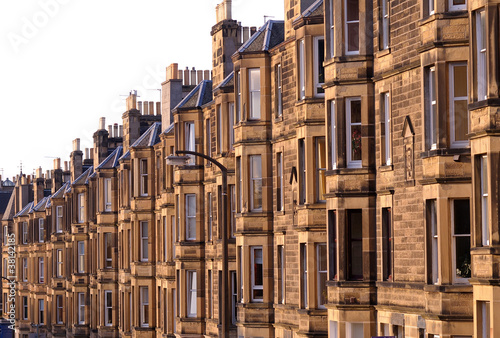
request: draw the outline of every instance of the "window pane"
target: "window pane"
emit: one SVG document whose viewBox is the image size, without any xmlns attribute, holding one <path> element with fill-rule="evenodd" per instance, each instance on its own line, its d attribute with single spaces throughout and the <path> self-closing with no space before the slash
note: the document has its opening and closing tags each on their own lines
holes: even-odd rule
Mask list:
<svg viewBox="0 0 500 338">
<path fill-rule="evenodd" d="M 456 252 L 455 260 L 456 264 L 456 278 L 471 278 L 471 267 L 470 244 L 470 236 L 464 236 L 462 237 L 456 237 L 456 246 L 455 248 Z"/>
<path fill-rule="evenodd" d="M 467 133 L 468 135 L 468 115 L 467 100 L 456 100 L 454 103 L 454 112 L 455 116 L 454 117 L 455 137 L 455 141 L 468 140 Z"/>
<path fill-rule="evenodd" d="M 348 51 L 358 51 L 359 49 L 359 23 L 348 23 L 347 26 L 348 42 L 347 40 L 348 46 L 347 52 Z"/>
<path fill-rule="evenodd" d="M 359 11 L 358 0 L 347 0 L 346 9 L 347 21 L 355 21 L 359 20 Z"/>
<path fill-rule="evenodd" d="M 468 95 L 467 90 L 467 66 L 463 65 L 465 66 L 454 66 L 453 69 L 454 75 L 453 73 L 454 81 L 454 96 L 457 97 L 465 97 Z"/>
<path fill-rule="evenodd" d="M 359 125 L 353 125 L 355 126 L 351 126 L 351 135 L 352 151 L 351 161 L 361 160 L 361 126 Z"/>
</svg>

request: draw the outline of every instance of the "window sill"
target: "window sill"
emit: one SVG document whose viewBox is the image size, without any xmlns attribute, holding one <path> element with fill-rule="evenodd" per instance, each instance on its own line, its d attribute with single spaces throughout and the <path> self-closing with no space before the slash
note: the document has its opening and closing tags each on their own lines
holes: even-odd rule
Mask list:
<svg viewBox="0 0 500 338">
<path fill-rule="evenodd" d="M 392 164 L 390 165 L 384 165 L 379 167 L 379 171 L 382 172 L 387 172 L 392 171 L 394 170 L 394 166 Z"/>
<path fill-rule="evenodd" d="M 324 103 L 324 97 L 308 97 L 298 100 L 297 101 L 295 104 L 296 107 L 301 106 L 305 104 L 313 104 Z"/>
<path fill-rule="evenodd" d="M 391 53 L 391 49 L 389 46 L 388 48 L 381 50 L 377 51 L 375 54 L 376 57 L 379 58 L 383 57 Z"/>
<path fill-rule="evenodd" d="M 490 106 L 496 107 L 500 106 L 500 98 L 491 98 L 493 99 L 489 99 L 478 101 L 468 104 L 468 109 L 471 111 L 478 109 L 484 108 Z"/>
<path fill-rule="evenodd" d="M 424 291 L 426 292 L 430 292 L 451 293 L 472 293 L 472 286 L 468 284 L 456 284 L 452 285 L 428 285 L 424 286 Z"/>
<path fill-rule="evenodd" d="M 434 149 L 425 151 L 420 154 L 421 159 L 438 156 L 444 156 L 465 155 L 470 155 L 470 148 L 437 148 L 439 149 Z"/>
<path fill-rule="evenodd" d="M 343 175 L 356 174 L 354 175 L 370 174 L 374 173 L 374 170 L 370 168 L 336 168 L 338 169 L 328 170 L 325 172 L 325 176 Z"/>
</svg>

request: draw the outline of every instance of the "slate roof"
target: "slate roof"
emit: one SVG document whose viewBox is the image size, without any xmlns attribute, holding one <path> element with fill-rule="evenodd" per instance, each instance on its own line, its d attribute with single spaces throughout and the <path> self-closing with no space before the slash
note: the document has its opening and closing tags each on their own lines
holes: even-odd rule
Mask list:
<svg viewBox="0 0 500 338">
<path fill-rule="evenodd" d="M 295 22 L 299 21 L 302 18 L 306 18 L 318 16 L 322 16 L 324 13 L 323 0 L 317 0 L 310 6 L 297 18 L 293 21 Z"/>
<path fill-rule="evenodd" d="M 258 31 L 252 35 L 252 37 L 243 44 L 237 52 L 238 53 L 267 51 L 272 48 L 284 41 L 284 21 L 270 20 L 258 30 Z"/>
<path fill-rule="evenodd" d="M 15 217 L 27 216 L 30 212 L 33 207 L 34 203 L 35 202 L 30 202 L 19 212 L 12 217 L 16 218 Z"/>
<path fill-rule="evenodd" d="M 160 142 L 159 136 L 161 133 L 161 123 L 159 122 L 155 122 L 148 130 L 141 135 L 139 139 L 134 142 L 131 147 L 150 147 Z"/>
<path fill-rule="evenodd" d="M 64 197 L 64 194 L 69 184 L 68 182 L 67 182 L 63 184 L 60 189 L 51 196 L 51 199 L 58 198 L 56 199 L 60 199 Z"/>
<path fill-rule="evenodd" d="M 117 160 L 119 161 L 127 159 L 131 158 L 130 157 L 130 151 L 128 151 Z"/>
<path fill-rule="evenodd" d="M 229 87 L 234 87 L 234 71 L 233 71 L 216 87 L 212 90 L 215 91 L 220 88 Z"/>
<path fill-rule="evenodd" d="M 123 147 L 119 146 L 103 161 L 102 161 L 96 169 L 96 170 L 103 169 L 112 169 L 117 167 L 118 166 L 118 162 L 121 156 L 123 151 Z"/>
<path fill-rule="evenodd" d="M 11 198 L 12 192 L 0 192 L 0 214 L 3 214 L 7 208 L 10 200 Z"/>
<path fill-rule="evenodd" d="M 186 108 L 195 108 L 203 106 L 207 103 L 212 101 L 212 80 L 203 80 L 173 109 Z"/>
<path fill-rule="evenodd" d="M 29 213 L 45 211 L 47 204 L 50 199 L 46 197 L 44 197 L 38 204 L 31 209 Z"/>
<path fill-rule="evenodd" d="M 2 219 L 3 220 L 7 221 L 8 220 L 12 220 L 14 216 L 15 210 L 15 195 L 16 194 L 12 193 L 9 200 L 3 216 Z"/>
<path fill-rule="evenodd" d="M 72 185 L 85 185 L 89 183 L 89 178 L 93 171 L 93 167 L 91 167 L 88 169 L 73 182 Z"/>
</svg>

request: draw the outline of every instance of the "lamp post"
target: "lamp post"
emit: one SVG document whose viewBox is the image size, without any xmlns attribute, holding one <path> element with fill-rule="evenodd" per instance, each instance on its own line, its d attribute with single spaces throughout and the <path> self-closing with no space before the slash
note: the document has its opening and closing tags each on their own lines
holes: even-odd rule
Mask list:
<svg viewBox="0 0 500 338">
<path fill-rule="evenodd" d="M 204 154 L 192 151 L 179 150 L 175 152 L 176 156 L 173 155 L 167 156 L 166 161 L 168 165 L 187 165 L 191 157 L 189 156 L 179 156 L 182 155 L 191 155 L 200 157 L 216 165 L 221 170 L 222 176 L 222 185 L 221 189 L 222 199 L 221 225 L 222 233 L 222 283 L 220 291 L 219 289 L 220 300 L 222 300 L 222 318 L 221 338 L 229 337 L 229 331 L 230 313 L 228 304 L 229 300 L 228 273 L 228 238 L 227 234 L 228 224 L 228 219 L 227 214 L 229 209 L 227 191 L 227 168 L 216 160 Z"/>
</svg>

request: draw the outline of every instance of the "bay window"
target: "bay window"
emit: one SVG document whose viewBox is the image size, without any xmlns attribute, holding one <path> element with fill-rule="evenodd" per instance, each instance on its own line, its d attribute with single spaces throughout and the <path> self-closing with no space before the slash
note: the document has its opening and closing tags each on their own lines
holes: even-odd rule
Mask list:
<svg viewBox="0 0 500 338">
<path fill-rule="evenodd" d="M 470 242 L 470 204 L 469 199 L 457 199 L 452 201 L 452 251 L 452 261 L 453 281 L 457 283 L 467 283 L 469 278 L 471 277 L 471 265 Z"/>
<path fill-rule="evenodd" d="M 38 259 L 39 277 L 39 283 L 44 283 L 45 279 L 45 270 L 44 259 L 43 257 L 39 257 Z"/>
<path fill-rule="evenodd" d="M 228 119 L 229 139 L 229 150 L 233 150 L 234 146 L 235 135 L 234 126 L 234 103 L 230 102 L 228 105 Z"/>
<path fill-rule="evenodd" d="M 79 195 L 78 193 L 78 223 L 80 223 L 80 224 L 85 222 L 85 197 L 84 193 L 80 193 Z"/>
<path fill-rule="evenodd" d="M 330 147 L 331 165 L 332 169 L 336 169 L 337 167 L 337 143 L 336 112 L 336 105 L 334 100 L 333 100 L 331 101 L 330 102 Z"/>
<path fill-rule="evenodd" d="M 148 227 L 149 223 L 148 221 L 141 221 L 140 224 L 140 260 L 143 262 L 147 262 L 149 259 L 149 249 L 148 245 L 149 237 L 149 231 Z"/>
<path fill-rule="evenodd" d="M 82 325 L 85 324 L 85 293 L 78 293 L 78 324 Z"/>
<path fill-rule="evenodd" d="M 22 299 L 22 307 L 23 305 L 22 314 L 22 319 L 24 320 L 28 320 L 28 298 L 27 296 L 23 296 Z M 6 301 L 5 304 L 7 304 Z"/>
<path fill-rule="evenodd" d="M 487 99 L 487 52 L 487 45 L 486 22 L 486 11 L 482 9 L 475 12 L 475 36 L 476 40 L 475 42 L 476 72 L 475 81 L 477 96 L 477 100 L 480 101 Z"/>
<path fill-rule="evenodd" d="M 39 318 L 38 324 L 44 325 L 45 323 L 45 307 L 45 303 L 43 299 L 39 299 L 38 302 L 39 315 L 38 320 Z"/>
<path fill-rule="evenodd" d="M 362 150 L 361 105 L 361 98 L 348 98 L 346 101 L 346 120 L 347 126 L 346 130 L 347 140 L 346 139 L 347 165 L 348 168 L 358 168 L 362 167 Z"/>
<path fill-rule="evenodd" d="M 147 286 L 141 286 L 140 288 L 139 286 L 140 296 L 140 326 L 143 327 L 149 327 L 149 290 Z"/>
<path fill-rule="evenodd" d="M 187 279 L 187 317 L 196 317 L 197 315 L 197 272 L 195 271 L 186 271 Z"/>
<path fill-rule="evenodd" d="M 348 55 L 359 54 L 359 15 L 360 11 L 359 6 L 359 0 L 344 0 L 345 14 L 345 24 L 344 28 L 345 32 L 345 54 Z"/>
<path fill-rule="evenodd" d="M 304 204 L 306 201 L 306 162 L 305 139 L 298 139 L 298 162 L 299 160 L 298 167 L 298 174 L 299 194 L 299 204 Z"/>
<path fill-rule="evenodd" d="M 105 257 L 105 268 L 112 268 L 112 255 L 113 247 L 112 238 L 112 234 L 110 233 L 104 233 L 104 243 L 105 249 L 104 247 Z"/>
<path fill-rule="evenodd" d="M 236 79 L 235 83 L 236 89 L 236 101 L 235 118 L 235 122 L 237 123 L 241 122 L 241 107 L 242 103 L 241 96 L 241 72 L 239 71 L 237 72 L 236 73 Z"/>
<path fill-rule="evenodd" d="M 439 247 L 439 243 L 437 217 L 437 206 L 436 200 L 426 200 L 426 217 L 428 238 L 427 253 L 427 260 L 428 284 L 440 284 L 439 273 L 439 262 L 440 258 Z"/>
<path fill-rule="evenodd" d="M 325 174 L 326 170 L 326 154 L 325 137 L 317 137 L 316 140 L 316 189 L 317 193 L 316 194 L 316 198 L 318 202 L 325 202 L 326 200 L 325 193 L 326 195 L 326 178 Z"/>
<path fill-rule="evenodd" d="M 283 162 L 283 154 L 284 153 L 280 152 L 276 154 L 277 179 L 276 181 L 277 183 L 277 211 L 283 211 L 284 209 L 284 178 L 283 171 L 284 173 Z"/>
<path fill-rule="evenodd" d="M 435 67 L 426 67 L 424 73 L 424 77 L 425 85 L 424 89 L 425 101 L 425 125 L 426 147 L 427 150 L 437 149 L 438 135 L 438 117 L 437 106 L 436 83 L 436 74 Z"/>
<path fill-rule="evenodd" d="M 196 194 L 185 194 L 186 222 L 186 240 L 196 240 Z"/>
<path fill-rule="evenodd" d="M 250 165 L 250 207 L 251 211 L 262 211 L 262 170 L 261 155 L 249 155 Z"/>
<path fill-rule="evenodd" d="M 57 233 L 61 233 L 62 232 L 63 218 L 63 207 L 61 206 L 57 206 L 56 209 L 56 231 Z"/>
<path fill-rule="evenodd" d="M 38 239 L 40 243 L 43 243 L 44 241 L 45 233 L 44 224 L 44 220 L 45 219 L 42 218 L 38 219 Z"/>
<path fill-rule="evenodd" d="M 392 136 L 391 131 L 391 116 L 389 98 L 389 93 L 383 93 L 381 97 L 381 114 L 380 118 L 381 124 L 381 141 L 382 165 L 392 165 L 392 157 L 391 140 Z"/>
<path fill-rule="evenodd" d="M 104 210 L 107 212 L 111 211 L 112 206 L 111 191 L 111 178 L 105 178 L 104 181 L 104 204 L 105 202 Z"/>
<path fill-rule="evenodd" d="M 249 82 L 249 95 L 250 105 L 249 103 L 250 110 L 249 119 L 257 120 L 261 118 L 261 110 L 260 103 L 261 99 L 260 86 L 260 68 L 253 68 L 248 70 Z"/>
<path fill-rule="evenodd" d="M 255 246 L 250 248 L 251 260 L 251 302 L 263 302 L 263 250 L 261 246 Z"/>
<path fill-rule="evenodd" d="M 105 322 L 105 326 L 112 326 L 113 316 L 112 297 L 112 291 L 110 290 L 105 290 L 104 294 L 105 296 Z"/>
<path fill-rule="evenodd" d="M 304 243 L 300 243 L 300 284 L 301 304 L 301 308 L 306 309 L 308 306 L 308 299 L 307 292 L 308 288 L 307 275 L 308 271 L 307 262 L 308 262 L 307 255 L 307 245 Z"/>
<path fill-rule="evenodd" d="M 382 211 L 382 279 L 385 281 L 393 281 L 393 267 L 393 236 L 392 219 L 391 208 L 383 208 Z"/>
<path fill-rule="evenodd" d="M 362 242 L 362 209 L 353 209 L 351 210 L 347 210 L 347 237 L 348 241 L 347 245 L 348 267 L 348 280 L 361 280 L 363 277 L 363 258 L 362 251 L 363 253 Z"/>
<path fill-rule="evenodd" d="M 208 213 L 208 218 L 207 216 L 208 222 L 207 226 L 208 240 L 210 241 L 212 240 L 213 222 L 213 207 L 212 194 L 210 191 L 207 195 L 207 199 L 208 209 L 207 207 Z"/>
<path fill-rule="evenodd" d="M 449 100 L 450 112 L 450 142 L 452 148 L 466 147 L 469 143 L 467 135 L 469 131 L 468 126 L 468 99 L 467 76 L 467 63 L 453 63 L 449 65 L 450 83 L 450 96 Z"/>
<path fill-rule="evenodd" d="M 453 11 L 460 10 L 466 10 L 467 8 L 467 4 L 466 0 L 449 0 L 448 7 L 449 5 L 449 10 Z"/>
<path fill-rule="evenodd" d="M 185 150 L 190 151 L 196 151 L 195 148 L 195 123 L 193 122 L 185 122 L 185 145 L 184 143 Z M 187 155 L 191 157 L 190 158 L 189 164 L 194 166 L 195 162 L 195 158 L 194 155 Z"/>
<path fill-rule="evenodd" d="M 324 44 L 324 37 L 314 37 L 314 79 L 315 85 L 314 90 L 315 96 L 324 97 L 325 92 L 322 86 L 325 81 L 325 73 L 323 64 L 324 62 L 325 47 Z"/>
<path fill-rule="evenodd" d="M 28 226 L 27 222 L 23 222 L 22 225 L 22 242 L 23 244 L 27 244 L 28 240 Z"/>
<path fill-rule="evenodd" d="M 83 241 L 79 241 L 77 246 L 78 248 L 78 262 L 77 267 L 78 273 L 84 273 L 85 269 L 85 246 Z"/>
<path fill-rule="evenodd" d="M 488 177 L 488 156 L 484 155 L 480 157 L 480 173 L 479 171 L 480 179 L 480 195 L 481 217 L 481 242 L 482 246 L 490 246 L 490 238 L 489 215 L 489 210 Z"/>
<path fill-rule="evenodd" d="M 140 162 L 140 195 L 143 196 L 148 196 L 148 170 L 147 159 L 141 159 Z"/>
<path fill-rule="evenodd" d="M 298 58 L 297 62 L 298 66 L 298 86 L 299 92 L 298 99 L 302 101 L 305 97 L 305 71 L 305 43 L 304 39 L 301 39 L 298 43 L 297 48 L 298 46 Z"/>
<path fill-rule="evenodd" d="M 23 282 L 27 282 L 28 280 L 28 259 L 26 258 L 22 258 L 22 278 Z M 6 263 L 5 266 L 7 266 Z"/>
<path fill-rule="evenodd" d="M 61 249 L 57 249 L 56 252 L 56 275 L 59 279 L 60 278 L 63 276 L 63 250 Z"/>
<path fill-rule="evenodd" d="M 318 308 L 322 309 L 326 309 L 327 299 L 327 290 L 326 286 L 327 276 L 327 248 L 326 243 L 320 243 L 316 245 L 317 278 L 317 300 Z"/>
</svg>

